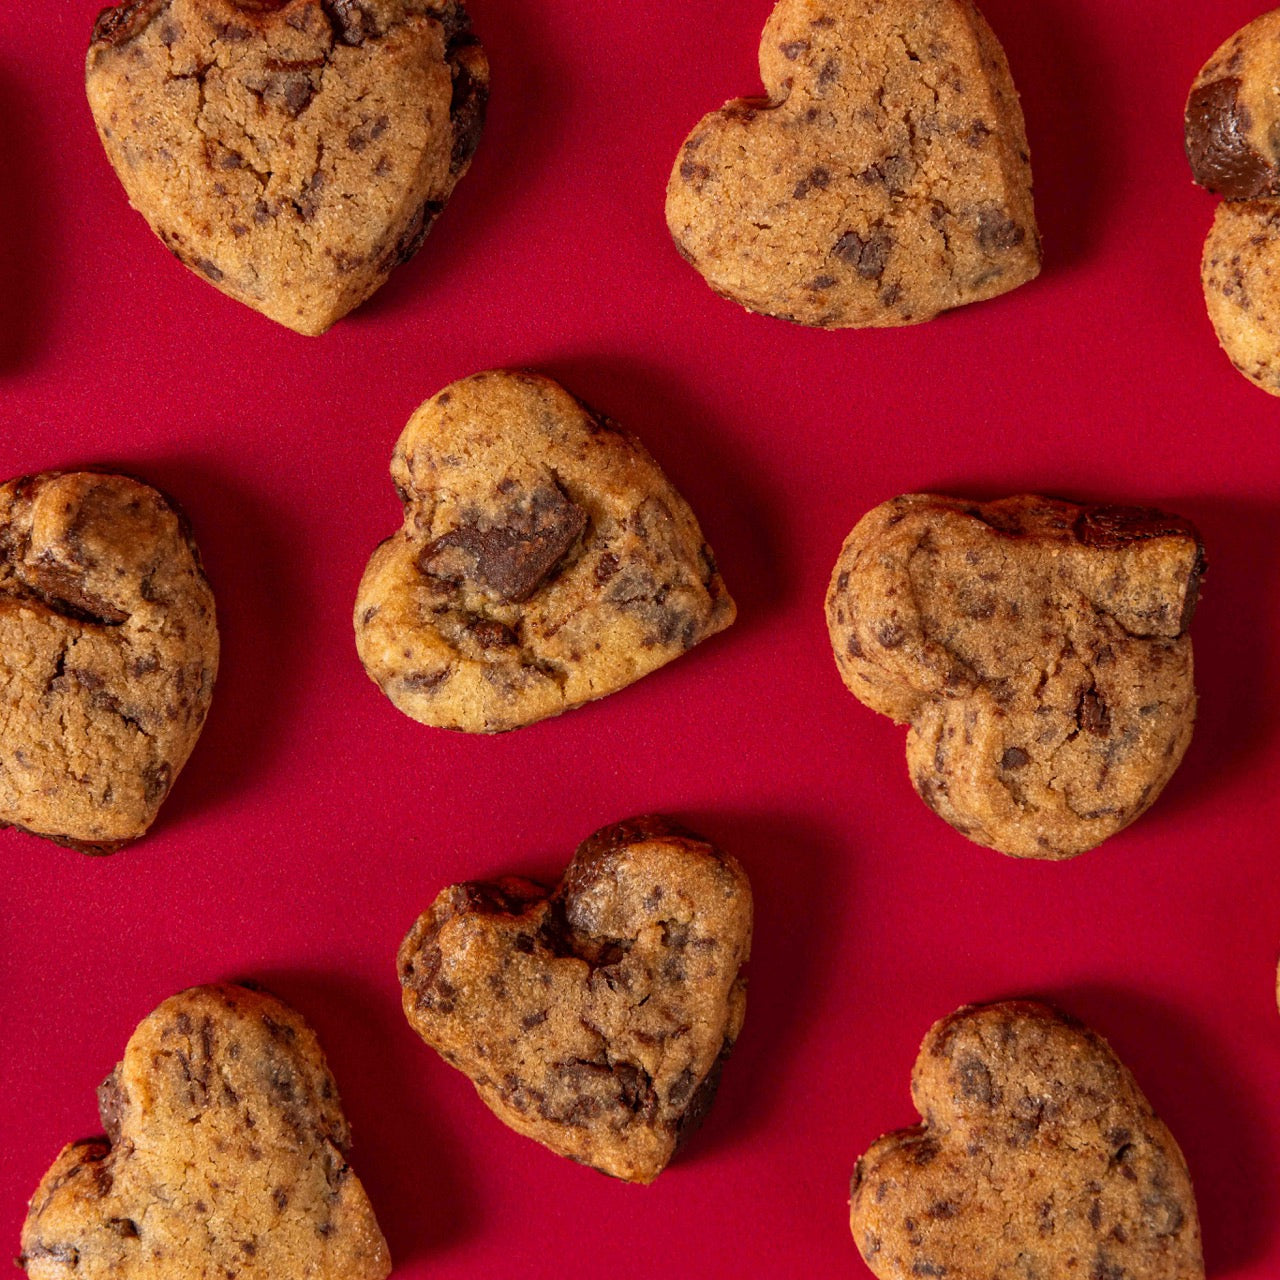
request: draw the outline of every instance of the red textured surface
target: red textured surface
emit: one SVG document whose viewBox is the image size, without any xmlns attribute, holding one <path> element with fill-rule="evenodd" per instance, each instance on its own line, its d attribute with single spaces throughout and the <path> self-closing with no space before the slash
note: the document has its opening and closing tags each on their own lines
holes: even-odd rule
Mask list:
<svg viewBox="0 0 1280 1280">
<path fill-rule="evenodd" d="M 0 835 L 0 1253 L 15 1253 L 25 1201 L 62 1142 L 98 1131 L 93 1095 L 139 1018 L 188 984 L 251 974 L 291 1000 L 320 1031 L 356 1131 L 354 1156 L 404 1277 L 863 1276 L 846 1224 L 847 1180 L 856 1156 L 883 1130 L 914 1121 L 906 1085 L 916 1046 L 931 1022 L 963 1002 L 1029 992 L 1056 999 L 1110 1037 L 1180 1140 L 1197 1184 L 1211 1277 L 1269 1280 L 1280 1274 L 1280 1017 L 1277 1012 L 1280 653 L 1280 404 L 1244 382 L 1221 356 L 1204 312 L 1196 270 L 1214 199 L 1192 187 L 1181 150 L 1180 109 L 1194 73 L 1220 41 L 1257 12 L 1247 0 L 985 0 L 1024 98 L 1047 258 L 1043 278 L 1014 294 L 907 331 L 819 333 L 752 316 L 713 296 L 671 248 L 663 223 L 663 184 L 680 141 L 702 113 L 758 86 L 754 53 L 770 0 L 473 0 L 474 21 L 494 63 L 491 119 L 474 166 L 421 253 L 365 308 L 322 339 L 301 339 L 224 298 L 174 262 L 127 204 L 94 136 L 80 76 L 95 0 L 36 0 L 0 41 L 0 476 L 93 462 L 141 473 L 178 497 L 191 516 L 221 610 L 224 664 L 207 730 L 150 839 L 110 859 L 94 861 L 11 831 Z M 893 494 L 926 487 L 983 496 L 1031 489 L 1171 507 L 1201 524 L 1212 565 L 1195 631 L 1202 718 L 1185 764 L 1153 811 L 1131 830 L 1069 865 L 1022 864 L 967 843 L 925 809 L 908 786 L 900 730 L 856 704 L 838 682 L 823 626 L 822 593 L 841 541 L 859 515 Z M 386 469 L 393 442 L 415 404 L 455 377 L 508 362 L 542 368 L 638 432 L 697 511 L 742 611 L 735 628 L 631 689 L 564 718 L 489 741 L 422 729 L 394 711 L 357 664 L 348 614 L 366 556 L 399 520 Z M 633 1189 L 558 1159 L 504 1129 L 401 1020 L 393 953 L 413 918 L 445 883 L 507 871 L 555 874 L 579 839 L 607 822 L 647 810 L 672 812 L 739 855 L 755 882 L 758 921 L 747 1025 L 704 1133 L 654 1187 Z"/>
</svg>

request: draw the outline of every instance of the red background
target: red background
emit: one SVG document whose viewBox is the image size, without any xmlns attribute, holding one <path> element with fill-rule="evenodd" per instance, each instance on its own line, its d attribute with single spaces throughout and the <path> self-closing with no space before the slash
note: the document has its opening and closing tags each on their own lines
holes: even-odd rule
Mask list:
<svg viewBox="0 0 1280 1280">
<path fill-rule="evenodd" d="M 297 337 L 223 297 L 175 263 L 128 205 L 93 133 L 81 72 L 96 0 L 35 0 L 0 40 L 0 476 L 92 462 L 139 472 L 176 496 L 190 513 L 219 602 L 224 664 L 207 729 L 150 838 L 105 861 L 8 831 L 0 835 L 0 1249 L 15 1253 L 26 1199 L 63 1142 L 98 1131 L 93 1094 L 141 1017 L 176 989 L 252 975 L 295 1004 L 321 1033 L 356 1132 L 354 1156 L 404 1277 L 863 1276 L 846 1224 L 847 1179 L 857 1156 L 879 1132 L 913 1121 L 908 1072 L 926 1027 L 961 1003 L 1027 992 L 1055 999 L 1110 1037 L 1182 1144 L 1197 1186 L 1211 1277 L 1280 1275 L 1280 1017 L 1277 1012 L 1280 659 L 1280 405 L 1233 372 L 1207 323 L 1196 268 L 1215 201 L 1191 185 L 1181 146 L 1181 107 L 1196 69 L 1256 8 L 1252 0 L 984 0 L 1024 98 L 1046 256 L 1041 280 L 913 330 L 820 333 L 750 315 L 714 296 L 672 250 L 662 218 L 666 173 L 687 130 L 726 97 L 756 92 L 755 49 L 771 0 L 473 0 L 471 11 L 494 67 L 490 122 L 473 167 L 422 251 L 363 309 L 320 340 Z M 902 732 L 845 694 L 827 648 L 822 595 L 841 541 L 860 514 L 893 494 L 927 487 L 982 497 L 1027 490 L 1169 506 L 1200 523 L 1212 564 L 1195 630 L 1201 719 L 1185 765 L 1138 826 L 1069 864 L 1020 863 L 966 842 L 922 806 L 905 775 Z M 741 610 L 738 625 L 637 686 L 568 716 L 489 741 L 430 731 L 397 714 L 360 670 L 349 615 L 366 556 L 400 519 L 386 469 L 397 434 L 416 404 L 459 375 L 507 363 L 541 368 L 639 433 L 698 513 Z M 755 884 L 758 921 L 746 1028 L 704 1133 L 653 1188 L 630 1188 L 553 1156 L 504 1129 L 401 1019 L 393 954 L 414 917 L 447 882 L 510 871 L 555 876 L 578 840 L 606 822 L 651 810 L 672 812 L 741 857 Z"/>
</svg>

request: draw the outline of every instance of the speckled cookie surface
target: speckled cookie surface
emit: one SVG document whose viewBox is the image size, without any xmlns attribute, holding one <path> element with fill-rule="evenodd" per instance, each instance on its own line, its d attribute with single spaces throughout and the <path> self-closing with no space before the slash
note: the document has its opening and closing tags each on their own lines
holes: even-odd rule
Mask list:
<svg viewBox="0 0 1280 1280">
<path fill-rule="evenodd" d="M 1204 248 L 1201 276 L 1208 314 L 1225 353 L 1239 372 L 1268 393 L 1280 396 L 1280 200 L 1225 202 L 1219 206 Z"/>
<path fill-rule="evenodd" d="M 1185 117 L 1186 148 L 1196 183 L 1231 200 L 1249 200 L 1280 193 L 1280 42 L 1280 10 L 1272 10 L 1242 28 L 1220 46 L 1198 74 L 1188 98 Z"/>
<path fill-rule="evenodd" d="M 459 885 L 444 890 L 413 927 L 399 953 L 405 1015 L 422 1038 L 472 1079 L 483 1101 L 509 1126 L 557 1152 L 630 1182 L 651 1182 L 710 1107 L 723 1063 L 739 1034 L 745 1009 L 745 981 L 740 972 L 750 952 L 753 904 L 747 878 L 736 860 L 664 819 L 649 817 L 607 827 L 582 844 L 554 893 L 522 879 Z"/>
<path fill-rule="evenodd" d="M 968 0 L 780 0 L 764 29 L 759 62 L 767 98 L 735 100 L 700 121 L 679 152 L 667 190 L 667 221 L 676 245 L 714 290 L 756 311 L 823 328 L 889 326 L 928 321 L 939 312 L 1007 292 L 1037 276 L 1041 260 L 1024 123 L 1005 55 L 984 19 Z"/>
<path fill-rule="evenodd" d="M 32 1280 L 226 1280 L 381 1280 L 391 1272 L 389 1254 L 363 1188 L 346 1161 L 350 1137 L 334 1083 L 315 1035 L 297 1013 L 272 997 L 237 986 L 190 989 L 165 1001 L 130 1037 L 123 1059 L 98 1092 L 105 1139 L 73 1143 L 62 1151 L 34 1194 L 22 1234 L 22 1263 Z"/>
<path fill-rule="evenodd" d="M 177 258 L 219 289 L 302 334 L 319 334 L 378 289 L 393 268 L 414 254 L 470 162 L 482 125 L 488 86 L 488 65 L 459 0 L 132 0 L 100 15 L 87 59 L 87 94 L 103 145 L 133 204 Z"/>
<path fill-rule="evenodd" d="M 658 668 L 732 622 L 736 612 L 692 512 L 637 440 L 608 419 L 587 408 L 550 379 L 526 373 L 496 370 L 456 382 L 418 408 L 396 446 L 390 470 L 405 507 L 404 527 L 375 550 L 360 585 L 354 616 L 358 652 L 368 673 L 400 710 L 425 724 L 474 732 L 495 732 L 525 725 L 614 692 Z"/>
<path fill-rule="evenodd" d="M 881 1280 L 915 1280 L 919 1277 L 977 1280 L 1204 1280 L 1197 1209 L 1187 1167 L 1173 1136 L 1155 1114 L 1134 1079 L 1102 1038 L 1049 1007 L 1026 1001 L 963 1008 L 930 1029 L 912 1074 L 912 1096 L 925 1124 L 881 1137 L 858 1163 L 851 1186 L 851 1230 L 865 1261 Z"/>
<path fill-rule="evenodd" d="M 0 823 L 13 826 L 92 852 L 109 852 L 146 832 L 198 738 L 210 704 L 220 656 L 213 597 L 185 522 L 162 495 L 135 479 L 99 473 L 46 473 L 10 481 L 0 488 Z"/>
<path fill-rule="evenodd" d="M 1196 530 L 1182 518 L 1136 507 L 1086 506 L 1028 495 L 982 504 L 922 493 L 893 499 L 864 516 L 847 539 L 831 579 L 826 608 L 832 646 L 844 684 L 866 705 L 908 726 L 907 757 L 912 784 L 925 802 L 969 839 L 1016 856 L 1056 859 L 1076 856 L 1131 823 L 1155 800 L 1187 750 L 1196 706 L 1189 625 L 1205 565 Z"/>
</svg>

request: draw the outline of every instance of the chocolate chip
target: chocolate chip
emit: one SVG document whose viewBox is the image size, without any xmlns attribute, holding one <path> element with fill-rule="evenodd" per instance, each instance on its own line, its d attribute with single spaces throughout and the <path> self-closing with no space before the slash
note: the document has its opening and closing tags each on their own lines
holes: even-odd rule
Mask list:
<svg viewBox="0 0 1280 1280">
<path fill-rule="evenodd" d="M 1091 688 L 1081 693 L 1076 711 L 1076 721 L 1079 729 L 1095 736 L 1106 737 L 1110 730 L 1110 715 L 1106 703 L 1095 688 Z"/>
<path fill-rule="evenodd" d="M 92 34 L 93 42 L 117 47 L 132 40 L 144 31 L 156 15 L 167 6 L 169 0 L 133 0 L 133 2 L 105 9 L 99 15 L 95 23 Z"/>
<path fill-rule="evenodd" d="M 887 231 L 879 230 L 866 237 L 852 231 L 844 233 L 833 246 L 832 253 L 853 268 L 862 279 L 879 279 L 883 274 L 895 240 Z"/>
<path fill-rule="evenodd" d="M 484 127 L 489 93 L 488 81 L 475 75 L 467 64 L 466 57 L 453 57 L 454 75 L 450 114 L 454 130 L 454 139 L 450 163 L 451 174 L 458 174 L 468 165 L 476 150 Z M 460 46 L 464 49 L 475 41 L 466 41 Z M 456 56 L 456 50 L 451 45 L 450 54 Z"/>
<path fill-rule="evenodd" d="M 1024 767 L 1031 761 L 1028 753 L 1020 747 L 1014 746 L 1006 749 L 1001 758 L 1000 767 L 1005 770 L 1016 770 Z"/>
<path fill-rule="evenodd" d="M 780 44 L 779 48 L 786 59 L 793 61 L 799 58 L 801 54 L 809 48 L 809 41 L 798 40 Z"/>
<path fill-rule="evenodd" d="M 965 1053 L 956 1060 L 956 1077 L 961 1096 L 989 1108 L 995 1105 L 996 1097 L 996 1088 L 989 1068 L 975 1053 Z"/>
<path fill-rule="evenodd" d="M 1025 229 L 1016 223 L 1001 206 L 989 205 L 979 209 L 975 234 L 979 247 L 988 252 L 1011 249 L 1022 243 L 1026 237 Z"/>
<path fill-rule="evenodd" d="M 127 1096 L 119 1082 L 118 1072 L 112 1072 L 99 1087 L 97 1094 L 99 1113 L 105 1132 L 113 1145 L 120 1141 L 122 1117 L 128 1102 Z"/>
<path fill-rule="evenodd" d="M 587 526 L 587 513 L 552 483 L 521 494 L 519 500 L 492 516 L 482 515 L 433 541 L 420 554 L 418 564 L 424 574 L 456 586 L 471 581 L 506 603 L 522 603 L 544 584 Z"/>
<path fill-rule="evenodd" d="M 1237 77 L 1226 77 L 1194 88 L 1187 105 L 1185 123 L 1185 145 L 1195 181 L 1204 188 L 1232 199 L 1252 199 L 1280 193 L 1280 175 L 1274 163 L 1258 153 L 1249 140 L 1248 135 L 1253 123 L 1250 112 L 1239 97 L 1241 82 Z"/>
</svg>

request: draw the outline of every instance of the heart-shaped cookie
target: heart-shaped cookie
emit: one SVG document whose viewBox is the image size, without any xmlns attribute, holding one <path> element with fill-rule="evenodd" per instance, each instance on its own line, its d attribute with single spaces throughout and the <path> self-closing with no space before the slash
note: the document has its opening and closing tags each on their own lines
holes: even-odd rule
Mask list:
<svg viewBox="0 0 1280 1280">
<path fill-rule="evenodd" d="M 740 972 L 751 949 L 752 901 L 747 877 L 736 860 L 663 818 L 647 817 L 605 828 L 582 844 L 554 893 L 523 879 L 456 885 L 443 891 L 406 937 L 398 959 L 405 1015 L 421 1037 L 473 1081 L 481 1098 L 507 1125 L 558 1153 L 627 1181 L 649 1183 L 659 1174 L 710 1107 L 723 1062 L 740 1032 L 745 1008 L 745 981 Z"/>
<path fill-rule="evenodd" d="M 1280 10 L 1272 10 L 1240 29 L 1214 53 L 1193 84 L 1186 108 L 1185 129 L 1186 148 L 1196 183 L 1224 196 L 1203 249 L 1201 276 L 1208 314 L 1224 351 L 1240 373 L 1269 394 L 1280 395 L 1280 199 L 1280 116 Z"/>
<path fill-rule="evenodd" d="M 1036 277 L 1041 264 L 1023 117 L 1002 48 L 970 0 L 780 0 L 763 30 L 759 63 L 768 99 L 735 100 L 704 118 L 685 141 L 671 175 L 667 196 L 667 222 L 678 249 L 717 292 L 755 311 L 822 328 L 888 326 L 927 321 L 943 310 L 1002 294 Z"/>
<path fill-rule="evenodd" d="M 390 470 L 405 507 L 404 528 L 377 548 L 360 584 L 354 616 L 358 652 L 367 671 L 400 710 L 425 724 L 474 732 L 495 732 L 526 725 L 613 692 L 653 671 L 734 621 L 735 610 L 693 513 L 636 439 L 543 376 L 496 370 L 456 382 L 418 408 L 396 446 Z"/>
<path fill-rule="evenodd" d="M 919 493 L 891 500 L 866 515 L 849 535 L 834 571 L 825 608 L 839 672 L 852 693 L 871 708 L 910 725 L 906 750 L 912 783 L 925 802 L 969 839 L 1016 856 L 1056 859 L 1076 856 L 1128 825 L 1153 802 L 1176 768 L 1190 740 L 1196 711 L 1189 626 L 1205 565 L 1198 534 L 1186 520 L 1148 509 L 1081 505 L 1029 495 L 982 504 Z"/>
<path fill-rule="evenodd" d="M 302 1280 L 382 1280 L 391 1270 L 388 1251 L 363 1188 L 346 1161 L 351 1139 L 336 1088 L 315 1035 L 296 1012 L 271 996 L 241 987 L 217 986 L 190 989 L 169 999 L 141 1023 L 128 1042 L 123 1059 L 98 1092 L 105 1137 L 64 1147 L 33 1197 L 23 1230 L 21 1263 L 31 1280 Z"/>
<path fill-rule="evenodd" d="M 0 826 L 12 825 L 89 852 L 109 853 L 146 832 L 194 746 L 208 711 L 218 667 L 219 646 L 213 597 L 186 521 L 161 494 L 138 481 L 118 475 L 52 472 L 11 481 L 0 487 L 0 791 Z"/>
<path fill-rule="evenodd" d="M 392 269 L 415 253 L 470 162 L 482 128 L 489 70 L 460 0 L 130 0 L 99 16 L 87 60 L 87 92 L 102 143 L 132 203 L 177 258 L 224 292 L 302 334 L 319 334 L 376 291 Z"/>
<path fill-rule="evenodd" d="M 1101 1037 L 1054 1010 L 1032 1002 L 1007 1002 L 983 1007 L 965 1007 L 932 1027 L 923 1044 L 912 1075 L 912 1096 L 925 1124 L 881 1137 L 858 1162 L 851 1185 L 851 1229 L 870 1270 L 885 1280 L 940 1276 L 950 1280 L 1061 1280 L 1204 1280 L 1197 1210 L 1187 1167 L 1173 1136 L 1155 1114 L 1132 1076 Z"/>
</svg>

